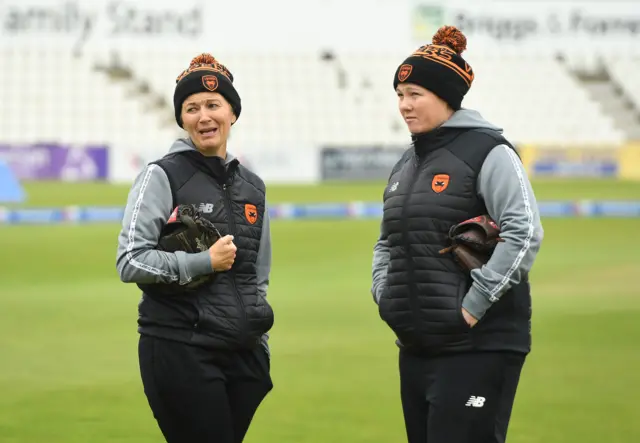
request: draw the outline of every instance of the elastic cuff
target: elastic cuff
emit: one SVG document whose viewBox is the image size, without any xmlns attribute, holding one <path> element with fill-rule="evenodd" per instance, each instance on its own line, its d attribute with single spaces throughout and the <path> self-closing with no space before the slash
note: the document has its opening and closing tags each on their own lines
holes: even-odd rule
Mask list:
<svg viewBox="0 0 640 443">
<path fill-rule="evenodd" d="M 380 299 L 382 295 L 382 291 L 384 287 L 384 284 L 379 284 L 376 286 L 372 287 L 371 293 L 376 304 L 379 304 Z"/>
<path fill-rule="evenodd" d="M 484 294 L 478 290 L 476 286 L 472 284 L 472 286 L 464 298 L 462 303 L 462 307 L 466 310 L 475 318 L 479 320 L 484 316 L 488 309 L 492 306 L 492 302 L 488 300 Z"/>
<path fill-rule="evenodd" d="M 211 264 L 211 259 L 209 251 L 205 251 L 199 252 L 197 253 L 185 254 L 185 266 L 187 271 L 192 278 L 212 273 L 213 271 Z"/>
</svg>

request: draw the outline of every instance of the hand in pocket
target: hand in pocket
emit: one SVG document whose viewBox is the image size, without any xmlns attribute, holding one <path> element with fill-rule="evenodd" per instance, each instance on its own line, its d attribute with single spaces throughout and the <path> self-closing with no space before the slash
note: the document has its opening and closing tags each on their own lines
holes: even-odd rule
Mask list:
<svg viewBox="0 0 640 443">
<path fill-rule="evenodd" d="M 470 327 L 474 327 L 477 324 L 478 320 L 469 313 L 466 309 L 462 308 L 461 307 L 463 317 L 466 322 Z"/>
</svg>

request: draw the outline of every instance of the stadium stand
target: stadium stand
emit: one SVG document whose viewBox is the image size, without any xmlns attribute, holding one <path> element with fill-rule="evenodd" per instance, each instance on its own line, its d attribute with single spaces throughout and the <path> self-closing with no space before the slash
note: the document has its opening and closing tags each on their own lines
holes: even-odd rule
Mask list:
<svg viewBox="0 0 640 443">
<path fill-rule="evenodd" d="M 640 60 L 631 58 L 617 58 L 611 60 L 607 63 L 606 68 L 611 79 L 612 86 L 618 94 L 626 99 L 627 108 L 631 114 L 640 115 L 640 75 L 637 74 L 640 72 Z M 640 130 L 635 126 L 631 137 L 640 141 Z"/>
<path fill-rule="evenodd" d="M 193 50 L 141 50 L 122 48 L 112 52 L 91 52 L 77 58 L 70 51 L 35 49 L 28 51 L 4 49 L 2 61 L 17 68 L 0 72 L 1 83 L 12 87 L 0 89 L 0 99 L 4 104 L 0 127 L 5 142 L 14 143 L 55 140 L 67 143 L 105 142 L 125 146 L 165 147 L 180 132 L 173 119 L 172 98 L 175 79 L 197 52 Z M 398 114 L 392 79 L 396 67 L 406 56 L 404 52 L 275 54 L 267 53 L 250 54 L 216 52 L 215 56 L 232 70 L 243 101 L 243 114 L 232 137 L 239 144 L 273 144 L 294 142 L 327 145 L 403 144 L 407 142 L 406 129 Z M 595 86 L 584 82 L 574 71 L 572 64 L 544 54 L 500 53 L 465 53 L 476 74 L 475 83 L 464 102 L 465 106 L 479 110 L 486 118 L 505 128 L 508 136 L 516 143 L 535 143 L 539 145 L 576 144 L 582 147 L 621 143 L 631 137 L 639 137 L 640 80 L 628 72 L 638 72 L 639 62 L 627 58 L 608 65 L 608 77 Z M 613 112 L 606 94 L 622 97 L 633 104 Z M 48 65 L 46 76 L 31 67 Z M 600 65 L 594 60 L 584 62 L 582 68 Z M 623 113 L 627 114 L 628 124 L 619 124 Z"/>
<path fill-rule="evenodd" d="M 158 118 L 147 111 L 148 104 L 143 101 L 123 82 L 119 82 L 103 72 L 95 70 L 93 61 L 89 58 L 76 58 L 70 51 L 33 47 L 27 51 L 20 48 L 4 49 L 0 56 L 4 64 L 14 68 L 0 70 L 0 83 L 9 87 L 0 88 L 0 99 L 3 103 L 0 130 L 3 142 L 12 144 L 53 142 L 71 144 L 111 143 L 125 146 L 141 143 L 147 144 L 159 140 L 166 140 L 171 130 L 161 128 Z"/>
<path fill-rule="evenodd" d="M 637 74 L 640 70 L 640 60 L 630 59 L 616 59 L 609 67 L 611 75 L 633 102 L 636 108 L 640 109 L 640 78 Z"/>
</svg>

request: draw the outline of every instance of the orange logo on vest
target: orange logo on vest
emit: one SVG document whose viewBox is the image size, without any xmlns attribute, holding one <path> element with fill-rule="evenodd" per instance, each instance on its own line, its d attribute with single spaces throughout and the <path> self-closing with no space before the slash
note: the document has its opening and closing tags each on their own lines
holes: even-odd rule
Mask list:
<svg viewBox="0 0 640 443">
<path fill-rule="evenodd" d="M 250 224 L 255 224 L 258 218 L 256 205 L 250 204 L 245 204 L 245 216 L 247 220 Z"/>
<path fill-rule="evenodd" d="M 450 180 L 450 176 L 447 174 L 439 174 L 435 175 L 432 181 L 432 190 L 437 193 L 440 193 L 447 189 Z"/>
</svg>

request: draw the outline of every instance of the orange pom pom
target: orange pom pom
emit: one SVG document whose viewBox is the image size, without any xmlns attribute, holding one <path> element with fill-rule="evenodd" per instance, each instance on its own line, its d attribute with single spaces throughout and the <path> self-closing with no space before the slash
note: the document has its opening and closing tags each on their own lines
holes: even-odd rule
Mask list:
<svg viewBox="0 0 640 443">
<path fill-rule="evenodd" d="M 466 49 L 467 41 L 466 37 L 459 29 L 454 26 L 442 26 L 435 34 L 432 39 L 432 44 L 438 45 L 447 46 L 459 55 Z"/>
<path fill-rule="evenodd" d="M 190 64 L 190 66 L 192 66 L 200 64 L 214 64 L 218 62 L 216 60 L 211 54 L 207 53 L 203 53 L 193 58 Z"/>
<path fill-rule="evenodd" d="M 209 69 L 220 73 L 227 77 L 233 83 L 233 77 L 229 70 L 212 56 L 210 53 L 202 53 L 191 60 L 189 67 L 180 74 L 176 79 L 176 83 L 177 83 L 190 73 L 196 70 Z"/>
</svg>

